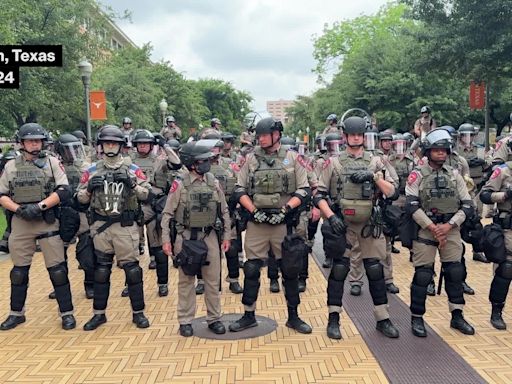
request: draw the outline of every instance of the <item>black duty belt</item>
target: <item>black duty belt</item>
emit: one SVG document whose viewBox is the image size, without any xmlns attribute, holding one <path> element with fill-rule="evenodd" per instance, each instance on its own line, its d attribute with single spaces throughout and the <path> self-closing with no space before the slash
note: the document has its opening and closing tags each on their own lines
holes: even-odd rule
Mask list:
<svg viewBox="0 0 512 384">
<path fill-rule="evenodd" d="M 446 214 L 435 214 L 427 213 L 427 215 L 434 223 L 435 224 L 441 224 L 449 222 L 451 218 L 455 215 L 454 213 Z"/>
</svg>

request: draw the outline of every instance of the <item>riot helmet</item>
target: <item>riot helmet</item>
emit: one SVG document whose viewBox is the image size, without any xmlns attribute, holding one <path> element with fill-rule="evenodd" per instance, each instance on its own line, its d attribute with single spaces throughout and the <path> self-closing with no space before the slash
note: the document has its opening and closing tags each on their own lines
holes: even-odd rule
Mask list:
<svg viewBox="0 0 512 384">
<path fill-rule="evenodd" d="M 331 156 L 339 154 L 341 150 L 342 141 L 341 136 L 339 133 L 330 133 L 326 135 L 325 136 L 325 141 L 324 139 L 326 149 L 327 151 Z"/>
<path fill-rule="evenodd" d="M 273 132 L 277 131 L 281 134 L 283 130 L 283 126 L 281 122 L 271 117 L 268 117 L 263 119 L 258 122 L 255 128 L 256 137 L 259 137 L 260 135 L 269 134 L 271 135 L 271 144 L 264 147 L 260 144 L 261 148 L 269 148 L 273 146 L 277 141 L 274 141 Z"/>
<path fill-rule="evenodd" d="M 203 174 L 209 171 L 210 167 L 210 159 L 213 155 L 213 154 L 208 147 L 209 146 L 197 145 L 198 142 L 190 142 L 183 145 L 180 150 L 180 158 L 182 162 L 187 168 L 189 171 L 194 169 L 198 174 Z"/>
<path fill-rule="evenodd" d="M 124 117 L 122 120 L 122 124 L 124 125 L 125 124 L 132 124 L 132 120 L 128 117 Z"/>
<path fill-rule="evenodd" d="M 169 147 L 175 151 L 179 151 L 181 145 L 179 141 L 173 138 L 167 140 L 167 145 L 169 145 Z"/>
<path fill-rule="evenodd" d="M 464 123 L 459 126 L 458 135 L 458 146 L 461 148 L 469 149 L 472 145 L 473 138 L 476 134 L 476 132 L 473 124 L 468 123 Z"/>
<path fill-rule="evenodd" d="M 216 128 L 217 128 L 216 125 L 221 126 L 222 124 L 220 120 L 221 119 L 216 118 L 212 118 L 210 122 L 211 126 L 211 127 Z"/>
<path fill-rule="evenodd" d="M 136 148 L 137 152 L 143 155 L 147 155 L 148 154 L 152 151 L 153 147 L 156 142 L 156 140 L 153 134 L 149 131 L 145 129 L 142 129 L 137 131 L 131 140 L 131 141 Z M 138 144 L 149 144 L 149 146 L 148 151 L 144 152 L 141 151 Z"/>
<path fill-rule="evenodd" d="M 333 114 L 329 114 L 326 119 L 326 122 L 330 124 L 336 124 L 338 122 L 338 118 L 336 114 L 332 113 Z"/>
<path fill-rule="evenodd" d="M 379 135 L 378 130 L 379 129 L 370 127 L 370 128 L 365 131 L 364 136 L 364 145 L 365 149 L 369 151 L 374 151 L 377 147 L 378 137 Z"/>
<path fill-rule="evenodd" d="M 170 115 L 171 116 L 167 116 L 165 120 L 166 122 L 166 124 L 173 123 L 175 123 L 176 120 L 175 120 L 174 116 Z"/>
<path fill-rule="evenodd" d="M 71 132 L 71 134 L 80 139 L 84 145 L 87 144 L 87 138 L 83 131 L 79 130 L 74 130 L 76 131 Z"/>
<path fill-rule="evenodd" d="M 421 106 L 420 113 L 426 113 L 430 114 L 431 112 L 431 110 L 429 106 L 423 106 L 422 108 Z"/>
<path fill-rule="evenodd" d="M 22 144 L 22 148 L 21 150 L 34 156 L 38 156 L 43 148 L 48 137 L 46 132 L 40 124 L 34 123 L 26 123 L 19 128 L 16 138 L 17 142 Z M 34 149 L 30 151 L 26 149 L 24 144 L 24 140 L 41 140 L 41 145 L 38 149 Z"/>
<path fill-rule="evenodd" d="M 121 151 L 122 147 L 126 146 L 128 142 L 127 137 L 123 133 L 120 128 L 114 125 L 105 125 L 101 130 L 98 135 L 98 143 L 101 147 L 104 154 L 108 157 L 114 157 L 118 155 Z M 118 145 L 116 146 L 110 146 L 106 143 L 113 143 Z"/>
<path fill-rule="evenodd" d="M 421 152 L 422 156 L 429 155 L 431 149 L 435 148 L 439 148 L 446 149 L 448 154 L 450 154 L 453 143 L 450 135 L 446 129 L 437 128 L 427 133 L 424 139 L 421 144 Z"/>
<path fill-rule="evenodd" d="M 294 146 L 296 144 L 296 140 L 294 138 L 287 136 L 285 136 L 281 138 L 281 144 L 284 145 Z"/>
<path fill-rule="evenodd" d="M 55 149 L 57 153 L 62 159 L 66 163 L 72 163 L 76 161 L 83 160 L 85 159 L 85 154 L 82 142 L 79 138 L 72 134 L 66 134 L 61 135 L 57 140 L 55 144 Z"/>
<path fill-rule="evenodd" d="M 315 139 L 315 145 L 318 151 L 319 150 L 321 152 L 325 152 L 326 150 L 325 141 L 326 135 L 322 134 L 319 134 Z"/>
<path fill-rule="evenodd" d="M 393 138 L 392 145 L 395 153 L 400 156 L 404 155 L 406 153 L 407 149 L 408 143 L 404 135 L 400 134 L 397 134 L 393 136 Z"/>
</svg>

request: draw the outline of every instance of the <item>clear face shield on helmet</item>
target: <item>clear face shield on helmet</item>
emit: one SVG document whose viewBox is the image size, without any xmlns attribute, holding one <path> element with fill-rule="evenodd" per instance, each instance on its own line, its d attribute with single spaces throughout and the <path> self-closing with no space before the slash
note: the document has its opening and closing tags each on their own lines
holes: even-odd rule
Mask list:
<svg viewBox="0 0 512 384">
<path fill-rule="evenodd" d="M 327 150 L 325 142 L 325 137 L 318 137 L 316 140 L 316 146 L 319 151 L 323 151 Z"/>
<path fill-rule="evenodd" d="M 85 153 L 82 142 L 73 142 L 71 143 L 59 143 L 59 147 L 60 147 L 59 151 L 62 158 L 65 162 L 71 163 L 78 160 L 85 160 Z"/>
<path fill-rule="evenodd" d="M 328 152 L 331 156 L 336 155 L 338 155 L 341 151 L 341 147 L 342 143 L 341 140 L 330 140 L 325 142 L 325 145 Z"/>
<path fill-rule="evenodd" d="M 460 148 L 468 149 L 471 147 L 473 135 L 471 132 L 459 132 L 458 139 L 458 144 Z"/>
<path fill-rule="evenodd" d="M 405 154 L 407 150 L 407 141 L 403 139 L 397 139 L 393 141 L 393 146 L 394 150 L 397 155 L 401 156 L 405 155 Z"/>
<path fill-rule="evenodd" d="M 370 151 L 374 151 L 376 148 L 377 139 L 378 135 L 376 132 L 365 132 L 364 137 L 364 146 L 366 150 Z"/>
</svg>

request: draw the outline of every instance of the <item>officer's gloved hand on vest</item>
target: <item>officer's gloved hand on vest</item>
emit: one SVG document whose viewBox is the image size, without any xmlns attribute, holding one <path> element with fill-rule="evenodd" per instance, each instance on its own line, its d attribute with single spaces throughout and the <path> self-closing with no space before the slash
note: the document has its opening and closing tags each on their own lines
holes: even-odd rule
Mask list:
<svg viewBox="0 0 512 384">
<path fill-rule="evenodd" d="M 346 226 L 341 218 L 340 218 L 335 214 L 332 215 L 332 216 L 328 218 L 329 223 L 332 229 L 336 234 L 340 235 L 345 233 L 346 231 Z"/>
<path fill-rule="evenodd" d="M 167 143 L 164 137 L 160 134 L 155 134 L 154 136 L 156 144 L 163 148 L 166 143 Z"/>
<path fill-rule="evenodd" d="M 268 220 L 268 223 L 272 225 L 282 224 L 286 219 L 287 213 L 289 212 L 289 208 L 287 205 L 286 207 L 282 207 L 278 213 L 275 213 L 270 216 Z"/>
<path fill-rule="evenodd" d="M 365 182 L 373 181 L 374 179 L 374 173 L 370 171 L 362 170 L 361 171 L 357 171 L 350 176 L 350 180 L 354 183 L 359 184 L 361 184 Z"/>
<path fill-rule="evenodd" d="M 252 214 L 253 220 L 256 223 L 267 223 L 269 219 L 265 212 L 261 211 L 256 208 L 253 212 Z"/>
<path fill-rule="evenodd" d="M 38 204 L 24 204 L 26 205 L 22 205 L 17 209 L 16 214 L 23 219 L 28 220 L 41 219 L 42 217 L 42 211 Z"/>
<path fill-rule="evenodd" d="M 135 179 L 130 177 L 127 173 L 121 172 L 115 174 L 115 176 L 114 180 L 119 183 L 123 183 L 125 186 L 131 189 L 135 188 L 136 184 L 136 180 Z"/>
<path fill-rule="evenodd" d="M 101 176 L 94 176 L 88 181 L 87 190 L 90 194 L 91 193 L 96 189 L 105 187 L 104 186 L 104 178 Z"/>
</svg>

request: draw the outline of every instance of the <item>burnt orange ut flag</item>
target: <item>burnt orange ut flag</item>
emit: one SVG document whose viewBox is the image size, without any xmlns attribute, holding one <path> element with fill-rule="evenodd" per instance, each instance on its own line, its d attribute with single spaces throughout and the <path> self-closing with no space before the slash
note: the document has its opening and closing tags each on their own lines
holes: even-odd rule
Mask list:
<svg viewBox="0 0 512 384">
<path fill-rule="evenodd" d="M 96 91 L 90 91 L 90 120 L 107 120 L 106 107 L 106 100 L 105 91 L 100 90 Z"/>
</svg>

